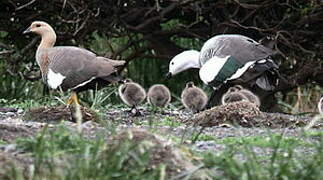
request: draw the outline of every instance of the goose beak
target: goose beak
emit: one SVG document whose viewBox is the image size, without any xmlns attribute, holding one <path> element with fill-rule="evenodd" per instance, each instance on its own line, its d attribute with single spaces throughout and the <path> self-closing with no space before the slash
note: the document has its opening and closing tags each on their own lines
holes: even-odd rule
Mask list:
<svg viewBox="0 0 323 180">
<path fill-rule="evenodd" d="M 32 32 L 30 27 L 28 28 L 24 31 L 23 30 L 23 34 L 26 34 Z"/>
<path fill-rule="evenodd" d="M 168 72 L 165 77 L 167 78 L 165 79 L 170 79 L 172 77 L 172 73 L 170 72 Z"/>
</svg>

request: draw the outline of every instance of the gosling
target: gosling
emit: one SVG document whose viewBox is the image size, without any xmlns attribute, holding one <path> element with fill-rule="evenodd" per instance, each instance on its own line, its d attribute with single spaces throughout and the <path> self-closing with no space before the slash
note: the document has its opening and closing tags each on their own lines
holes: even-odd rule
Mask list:
<svg viewBox="0 0 323 180">
<path fill-rule="evenodd" d="M 143 87 L 129 79 L 127 79 L 119 86 L 118 93 L 119 91 L 119 95 L 122 101 L 132 109 L 129 111 L 135 115 L 140 115 L 140 113 L 138 110 L 138 105 L 144 101 L 146 97 L 146 93 Z"/>
<path fill-rule="evenodd" d="M 201 89 L 195 86 L 193 82 L 188 82 L 186 85 L 185 89 L 182 92 L 181 96 L 182 104 L 188 109 L 194 113 L 196 113 L 202 110 L 203 110 L 207 103 L 208 99 L 208 98 L 205 92 Z"/>
<path fill-rule="evenodd" d="M 261 103 L 260 99 L 259 98 L 259 97 L 249 90 L 245 88 L 244 88 L 240 85 L 235 85 L 234 87 L 241 93 L 247 97 L 249 101 L 258 107 L 260 107 Z"/>
<path fill-rule="evenodd" d="M 170 103 L 171 99 L 171 95 L 169 89 L 164 85 L 160 84 L 156 84 L 156 85 L 151 86 L 148 91 L 147 96 L 147 100 L 149 104 L 155 107 L 161 107 L 161 108 L 165 107 Z"/>
<path fill-rule="evenodd" d="M 233 86 L 232 88 L 228 88 L 230 89 L 222 96 L 221 101 L 222 105 L 223 105 L 234 102 L 241 101 L 246 101 L 250 102 L 247 96 L 242 93 L 239 91 L 237 91 Z"/>
</svg>

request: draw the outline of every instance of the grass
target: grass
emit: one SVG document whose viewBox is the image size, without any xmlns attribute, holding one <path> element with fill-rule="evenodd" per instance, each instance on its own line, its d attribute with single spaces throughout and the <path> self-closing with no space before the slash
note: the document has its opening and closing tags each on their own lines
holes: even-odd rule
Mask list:
<svg viewBox="0 0 323 180">
<path fill-rule="evenodd" d="M 321 87 L 317 85 L 310 84 L 299 87 L 287 93 L 285 97 L 284 98 L 278 95 L 278 103 L 284 112 L 296 114 L 307 112 L 318 112 L 317 106 L 317 102 L 318 102 L 322 94 L 322 87 Z"/>
<path fill-rule="evenodd" d="M 159 164 L 153 169 L 146 168 L 149 161 L 150 145 L 145 143 L 135 143 L 127 140 L 117 144 L 111 145 L 106 139 L 106 133 L 99 134 L 95 137 L 91 139 L 70 129 L 61 125 L 54 129 L 50 129 L 46 127 L 34 138 L 17 139 L 18 148 L 33 158 L 33 171 L 28 173 L 31 175 L 30 179 L 112 179 L 116 178 L 121 179 L 167 179 L 166 168 L 165 164 Z M 208 169 L 213 179 L 319 179 L 323 177 L 321 170 L 323 167 L 323 141 L 321 132 L 305 132 L 304 136 L 317 136 L 321 138 L 315 143 L 310 145 L 315 150 L 311 153 L 305 154 L 295 151 L 295 147 L 306 146 L 309 145 L 295 138 L 286 138 L 279 134 L 270 134 L 265 138 L 258 136 L 252 137 L 230 138 L 225 138 L 217 141 L 226 145 L 226 150 L 219 152 L 197 152 L 190 150 L 203 169 Z M 21 169 L 13 167 L 8 175 L 10 180 L 19 177 L 25 177 Z M 262 147 L 271 148 L 272 152 L 268 155 L 258 155 L 253 151 L 253 147 Z M 202 134 L 199 140 L 216 140 L 211 136 Z"/>
<path fill-rule="evenodd" d="M 5 142 L 5 141 L 0 140 L 0 145 L 8 144 Z"/>
<path fill-rule="evenodd" d="M 156 119 L 152 117 L 150 118 L 152 122 L 150 124 L 153 126 L 163 126 L 172 127 L 174 128 L 182 125 L 184 124 L 180 122 L 175 120 L 173 117 L 165 116 L 167 117 L 165 117 L 161 119 Z"/>
<path fill-rule="evenodd" d="M 261 136 L 241 137 L 228 137 L 220 140 L 216 140 L 217 143 L 229 145 L 237 145 L 235 146 L 242 145 L 248 145 L 266 148 L 274 148 L 276 143 L 279 142 L 280 144 L 280 148 L 285 148 L 303 146 L 310 146 L 312 145 L 308 143 L 299 138 L 290 137 L 286 137 L 280 134 L 269 134 L 269 136 Z"/>
<path fill-rule="evenodd" d="M 290 146 L 286 147 L 282 141 L 273 136 L 270 140 L 273 151 L 270 155 L 264 156 L 258 156 L 247 143 L 240 146 L 236 146 L 233 144 L 229 145 L 225 151 L 221 153 L 216 153 L 208 152 L 202 154 L 202 159 L 206 167 L 222 172 L 220 177 L 218 175 L 216 179 L 321 179 L 323 175 L 321 171 L 323 167 L 323 150 L 322 152 L 323 143 L 322 138 L 319 143 L 314 146 L 315 152 L 312 154 L 307 154 L 305 155 L 294 150 L 295 146 Z M 245 158 L 242 159 L 237 156 L 238 153 Z M 280 151 L 281 147 L 286 149 L 284 151 Z"/>
<path fill-rule="evenodd" d="M 149 179 L 168 179 L 166 171 L 167 167 L 165 164 L 159 164 L 153 169 L 147 167 L 149 160 L 150 149 L 149 144 L 138 144 L 131 141 L 125 141 L 112 147 L 106 140 L 108 136 L 114 135 L 119 131 L 118 122 L 114 123 L 103 121 L 98 122 L 105 128 L 104 132 L 91 138 L 61 125 L 54 129 L 46 127 L 34 138 L 17 139 L 18 148 L 33 159 L 32 163 L 27 165 L 33 167 L 28 174 L 29 179 Z M 193 152 L 195 164 L 202 164 L 201 168 L 210 170 L 210 176 L 214 179 L 323 179 L 323 157 L 323 132 L 317 131 L 304 131 L 303 138 L 295 137 L 288 137 L 282 134 L 273 133 L 269 132 L 261 136 L 237 137 L 228 137 L 220 139 L 208 134 L 202 133 L 197 137 L 197 141 L 213 141 L 226 147 L 224 151 L 208 152 L 198 152 L 193 149 L 191 144 L 185 145 L 190 140 L 196 137 L 194 133 L 190 136 L 185 136 L 184 142 L 179 135 L 168 134 L 165 138 L 179 145 L 184 146 Z M 102 113 L 114 108 L 127 107 L 119 104 L 112 105 L 109 100 L 116 98 L 115 86 L 98 92 L 90 92 L 80 95 L 81 100 L 87 106 Z M 56 94 L 38 99 L 22 100 L 24 101 L 0 99 L 0 103 L 14 107 L 25 109 L 47 105 L 52 106 L 62 104 L 69 94 Z M 158 127 L 167 126 L 173 128 L 180 127 L 182 123 L 167 115 L 155 116 L 154 113 L 163 113 L 164 110 L 149 108 L 153 112 L 142 122 L 133 122 L 139 125 L 150 125 L 152 133 L 159 133 Z M 12 179 L 24 179 L 27 175 L 17 166 L 13 165 L 7 172 L 0 171 L 0 178 Z M 254 147 L 264 149 L 271 149 L 271 153 L 264 155 L 259 155 L 254 152 Z M 300 152 L 295 150 L 299 148 L 310 148 L 312 152 Z M 0 145 L 4 145 L 8 142 L 0 141 Z M 314 141 L 305 141 L 304 138 L 310 139 Z"/>
<path fill-rule="evenodd" d="M 59 129 L 53 130 L 46 128 L 34 138 L 28 139 L 20 139 L 17 143 L 19 148 L 30 154 L 34 159 L 34 169 L 33 176 L 29 179 L 112 179 L 116 178 L 125 179 L 154 179 L 159 174 L 163 167 L 150 171 L 146 170 L 146 165 L 148 162 L 148 147 L 141 144 L 136 144 L 128 141 L 109 147 L 103 135 L 97 137 L 94 139 L 89 139 L 60 125 Z M 139 148 L 143 151 L 138 151 Z"/>
</svg>

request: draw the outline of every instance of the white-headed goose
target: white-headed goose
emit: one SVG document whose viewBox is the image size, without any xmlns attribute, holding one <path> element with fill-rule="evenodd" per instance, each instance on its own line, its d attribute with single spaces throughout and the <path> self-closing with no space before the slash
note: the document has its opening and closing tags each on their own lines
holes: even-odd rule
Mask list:
<svg viewBox="0 0 323 180">
<path fill-rule="evenodd" d="M 277 80 L 280 76 L 278 70 L 278 66 L 272 61 L 271 56 L 276 53 L 272 49 L 265 46 L 248 37 L 235 34 L 226 34 L 224 35 L 217 35 L 205 42 L 200 52 L 199 51 L 191 50 L 185 51 L 173 57 L 169 64 L 169 71 L 167 76 L 170 77 L 190 68 L 199 68 L 199 75 L 201 80 L 206 84 L 211 86 L 215 89 L 217 89 L 223 84 L 230 81 L 238 80 L 241 82 L 249 82 L 249 80 L 254 79 L 257 86 L 263 90 L 270 91 L 274 89 L 277 84 Z"/>
</svg>

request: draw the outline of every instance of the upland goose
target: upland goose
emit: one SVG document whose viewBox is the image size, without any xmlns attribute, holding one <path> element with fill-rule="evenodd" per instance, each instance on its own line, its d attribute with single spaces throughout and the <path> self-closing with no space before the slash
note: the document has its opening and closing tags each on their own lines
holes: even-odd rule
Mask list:
<svg viewBox="0 0 323 180">
<path fill-rule="evenodd" d="M 185 89 L 182 92 L 181 97 L 182 103 L 186 108 L 190 110 L 194 113 L 201 111 L 206 106 L 208 99 L 208 98 L 205 92 L 201 89 L 195 86 L 193 82 L 188 82 L 186 85 Z"/>
<path fill-rule="evenodd" d="M 235 85 L 233 88 L 235 91 L 240 93 L 244 95 L 244 96 L 248 98 L 248 102 L 249 101 L 254 104 L 258 107 L 260 107 L 261 103 L 259 97 L 249 90 L 245 88 L 244 88 L 240 85 Z"/>
<path fill-rule="evenodd" d="M 123 84 L 120 85 L 118 90 L 119 94 L 120 97 L 123 102 L 131 108 L 130 112 L 136 115 L 140 114 L 137 108 L 138 105 L 143 102 L 146 97 L 146 92 L 144 88 L 140 85 L 137 83 L 136 83 L 129 79 L 126 79 Z"/>
<path fill-rule="evenodd" d="M 264 90 L 269 91 L 274 89 L 279 76 L 278 67 L 273 61 L 270 56 L 276 53 L 272 49 L 261 44 L 250 38 L 240 35 L 231 34 L 227 35 L 218 35 L 205 42 L 200 52 L 193 50 L 185 51 L 173 57 L 169 64 L 169 71 L 166 77 L 170 77 L 174 75 L 190 68 L 199 68 L 199 76 L 204 83 L 211 86 L 215 89 L 217 89 L 223 84 L 230 81 L 238 81 L 241 83 L 247 83 L 251 80 L 255 80 L 253 86 L 254 84 Z"/>
<path fill-rule="evenodd" d="M 160 84 L 156 84 L 156 85 L 151 86 L 148 91 L 147 96 L 148 103 L 152 105 L 152 106 L 159 107 L 165 107 L 168 105 L 171 100 L 171 96 L 170 91 L 165 85 Z"/>
<path fill-rule="evenodd" d="M 118 74 L 119 68 L 125 64 L 125 61 L 118 61 L 99 56 L 88 50 L 82 48 L 71 46 L 54 46 L 56 39 L 56 33 L 50 25 L 42 21 L 34 21 L 23 33 L 34 33 L 41 36 L 41 42 L 36 52 L 36 60 L 40 68 L 43 80 L 50 88 L 55 89 L 60 88 L 64 91 L 70 89 L 72 90 L 72 94 L 68 101 L 68 104 L 79 103 L 77 97 L 77 92 L 83 91 L 89 89 L 99 89 L 111 83 L 119 82 L 121 78 Z"/>
<path fill-rule="evenodd" d="M 319 101 L 318 106 L 319 113 L 323 115 L 323 97 L 321 97 Z"/>
</svg>

